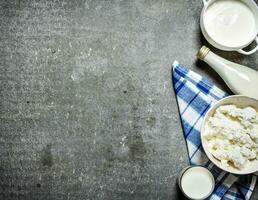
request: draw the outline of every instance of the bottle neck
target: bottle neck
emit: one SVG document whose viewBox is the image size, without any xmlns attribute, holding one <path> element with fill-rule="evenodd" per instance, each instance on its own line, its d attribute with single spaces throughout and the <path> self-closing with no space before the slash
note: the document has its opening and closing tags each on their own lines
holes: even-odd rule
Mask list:
<svg viewBox="0 0 258 200">
<path fill-rule="evenodd" d="M 197 58 L 204 61 L 212 67 L 216 72 L 220 74 L 220 73 L 224 71 L 227 67 L 226 63 L 228 63 L 228 61 L 210 51 L 210 49 L 203 45 L 197 54 Z"/>
<path fill-rule="evenodd" d="M 219 74 L 224 72 L 228 67 L 228 65 L 226 64 L 228 61 L 224 59 L 210 51 L 209 51 L 205 57 L 203 58 L 203 62 L 204 61 L 209 65 L 218 73 L 219 73 Z"/>
</svg>

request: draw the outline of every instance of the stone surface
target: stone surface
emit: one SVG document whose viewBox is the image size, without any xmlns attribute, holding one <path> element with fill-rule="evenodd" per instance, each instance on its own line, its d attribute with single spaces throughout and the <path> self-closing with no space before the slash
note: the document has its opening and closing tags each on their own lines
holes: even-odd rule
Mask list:
<svg viewBox="0 0 258 200">
<path fill-rule="evenodd" d="M 175 59 L 211 79 L 223 89 L 228 90 L 220 78 L 204 63 L 196 61 L 195 55 L 202 43 L 206 43 L 201 35 L 199 27 L 199 17 L 202 7 L 202 0 L 88 0 L 64 1 L 58 0 L 48 1 L 32 0 L 8 1 L 0 0 L 0 122 L 0 199 L 120 199 L 182 199 L 177 191 L 176 180 L 179 171 L 188 164 L 188 160 L 185 143 L 182 133 L 175 96 L 171 86 L 171 65 Z M 242 56 L 236 53 L 225 53 L 212 49 L 229 59 L 257 69 L 258 55 Z M 258 199 L 258 193 L 256 189 L 253 199 Z"/>
</svg>

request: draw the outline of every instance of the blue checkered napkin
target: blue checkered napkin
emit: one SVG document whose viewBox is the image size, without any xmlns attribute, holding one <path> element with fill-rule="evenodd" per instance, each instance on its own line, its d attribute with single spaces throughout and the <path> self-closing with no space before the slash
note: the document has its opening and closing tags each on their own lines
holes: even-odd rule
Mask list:
<svg viewBox="0 0 258 200">
<path fill-rule="evenodd" d="M 200 129 L 203 118 L 205 114 L 214 102 L 228 95 L 227 94 L 196 73 L 181 65 L 175 61 L 173 65 L 172 76 L 174 89 L 177 99 L 184 135 L 186 139 L 187 149 L 188 147 L 189 160 L 192 165 L 202 165 L 208 168 L 214 175 L 216 182 L 215 190 L 210 198 L 212 200 L 238 200 L 249 199 L 254 189 L 256 182 L 256 175 L 252 175 L 239 176 L 228 173 L 220 169 L 210 162 L 205 154 L 201 144 L 200 133 Z"/>
</svg>

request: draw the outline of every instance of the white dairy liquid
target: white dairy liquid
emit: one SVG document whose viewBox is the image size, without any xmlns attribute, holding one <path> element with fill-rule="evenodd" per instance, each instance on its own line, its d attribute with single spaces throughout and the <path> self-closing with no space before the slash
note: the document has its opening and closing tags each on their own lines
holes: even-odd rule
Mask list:
<svg viewBox="0 0 258 200">
<path fill-rule="evenodd" d="M 188 169 L 183 175 L 181 179 L 181 187 L 185 194 L 189 197 L 193 199 L 202 199 L 206 197 L 212 192 L 213 186 L 213 178 L 207 169 L 206 169 L 202 167 L 195 167 Z"/>
<path fill-rule="evenodd" d="M 251 9 L 243 2 L 239 0 L 219 0 L 216 1 L 208 7 L 204 15 L 204 25 L 207 32 L 210 37 L 216 42 L 224 46 L 231 47 L 240 47 L 248 44 L 253 39 L 255 32 L 255 17 Z"/>
<path fill-rule="evenodd" d="M 234 94 L 239 94 L 248 96 L 254 98 L 258 99 L 258 71 L 252 69 L 248 67 L 235 63 L 229 61 L 217 55 L 210 51 L 203 60 L 210 65 L 222 78 L 226 83 Z"/>
</svg>

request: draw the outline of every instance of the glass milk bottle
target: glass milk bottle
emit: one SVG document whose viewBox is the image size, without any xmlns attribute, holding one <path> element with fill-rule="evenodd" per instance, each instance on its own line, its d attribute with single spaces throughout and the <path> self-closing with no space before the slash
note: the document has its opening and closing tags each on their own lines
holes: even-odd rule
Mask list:
<svg viewBox="0 0 258 200">
<path fill-rule="evenodd" d="M 210 49 L 205 46 L 203 46 L 199 51 L 197 55 L 199 59 L 204 61 L 212 67 L 222 78 L 234 94 L 246 95 L 247 96 L 258 99 L 258 72 L 252 69 L 236 63 L 231 62 L 217 55 L 210 51 Z"/>
</svg>

